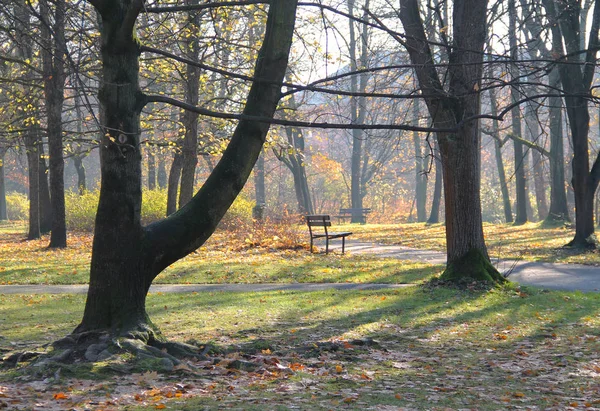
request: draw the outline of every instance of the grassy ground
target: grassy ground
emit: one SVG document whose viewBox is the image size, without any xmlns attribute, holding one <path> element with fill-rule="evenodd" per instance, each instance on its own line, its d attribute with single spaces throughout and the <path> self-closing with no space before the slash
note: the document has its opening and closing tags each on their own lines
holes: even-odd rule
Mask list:
<svg viewBox="0 0 600 411">
<path fill-rule="evenodd" d="M 541 228 L 540 223 L 528 223 L 519 226 L 484 223 L 484 233 L 490 256 L 494 258 L 511 259 L 523 259 L 533 261 L 591 264 L 600 264 L 600 254 L 597 250 L 584 252 L 574 251 L 564 247 L 574 236 L 574 229 L 565 227 L 547 228 Z M 354 233 L 353 238 L 389 244 L 397 244 L 414 248 L 445 251 L 445 228 L 443 224 L 427 225 L 423 223 L 412 224 L 396 224 L 392 225 L 378 224 L 354 225 L 349 226 Z"/>
<path fill-rule="evenodd" d="M 371 256 L 350 255 L 315 255 L 308 252 L 304 227 L 291 230 L 288 226 L 280 236 L 296 236 L 294 249 L 286 249 L 276 235 L 259 241 L 252 232 L 244 234 L 219 231 L 201 249 L 170 267 L 156 279 L 156 283 L 232 283 L 347 282 L 412 283 L 439 273 L 444 267 L 411 262 L 399 262 Z M 69 234 L 69 248 L 63 250 L 46 250 L 48 239 L 24 241 L 25 224 L 21 223 L 0 223 L 0 284 L 82 284 L 88 281 L 92 239 L 89 234 Z M 563 228 L 541 229 L 538 224 L 529 223 L 519 227 L 485 224 L 485 231 L 490 254 L 494 258 L 521 258 L 537 261 L 600 264 L 600 254 L 596 251 L 580 253 L 561 248 L 573 235 L 573 231 Z M 443 225 L 404 224 L 400 225 L 345 225 L 344 227 L 354 232 L 352 239 L 402 245 L 424 249 L 445 250 L 445 234 Z"/>
<path fill-rule="evenodd" d="M 180 295 L 151 295 L 148 300 L 148 313 L 169 338 L 211 345 L 215 360 L 191 363 L 198 371 L 183 367 L 163 373 L 131 367 L 126 360 L 63 368 L 58 372 L 19 375 L 7 370 L 0 371 L 0 403 L 12 409 L 76 410 L 155 409 L 190 410 L 213 409 L 380 409 L 473 409 L 484 410 L 511 409 L 594 409 L 600 407 L 600 318 L 600 295 L 516 289 L 469 291 L 412 287 L 393 291 L 224 293 Z M 28 349 L 49 342 L 71 331 L 80 318 L 84 296 L 20 296 L 0 295 L 0 347 L 4 349 Z"/>
<path fill-rule="evenodd" d="M 479 409 L 600 409 L 600 295 L 511 288 L 482 291 L 413 287 L 383 291 L 355 291 L 151 294 L 146 304 L 151 318 L 170 339 L 211 347 L 212 359 L 156 372 L 156 364 L 133 363 L 127 356 L 100 363 L 23 371 L 0 369 L 0 407 L 19 410 L 92 410 L 313 409 Z M 158 282 L 410 282 L 426 280 L 443 268 L 356 255 L 312 255 L 304 248 L 282 250 L 275 234 L 259 247 L 251 236 L 234 237 L 228 232 L 219 232 L 203 249 L 171 267 L 158 278 Z M 69 250 L 46 251 L 47 240 L 23 242 L 23 224 L 0 224 L 0 283 L 86 283 L 91 241 L 90 235 L 71 235 Z M 0 295 L 0 352 L 35 350 L 71 332 L 82 316 L 84 295 Z M 565 230 L 542 230 L 531 224 L 522 227 L 486 226 L 492 253 L 506 250 L 504 257 L 514 257 L 528 247 L 527 258 L 565 260 L 594 263 L 598 254 L 569 255 L 554 249 L 573 234 Z M 413 224 L 398 226 L 371 225 L 351 226 L 355 238 L 427 248 L 443 248 L 443 227 Z"/>
</svg>

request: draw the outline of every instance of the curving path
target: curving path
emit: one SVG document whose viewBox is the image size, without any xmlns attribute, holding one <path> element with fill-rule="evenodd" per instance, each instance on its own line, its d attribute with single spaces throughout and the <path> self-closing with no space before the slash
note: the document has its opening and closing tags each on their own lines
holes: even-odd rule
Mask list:
<svg viewBox="0 0 600 411">
<path fill-rule="evenodd" d="M 600 267 L 575 264 L 561 264 L 508 260 L 497 260 L 493 262 L 500 272 L 507 273 L 510 280 L 524 285 L 561 290 L 578 290 L 586 292 L 600 292 Z M 150 293 L 168 293 L 215 292 L 225 291 L 230 292 L 262 292 L 282 290 L 314 291 L 328 289 L 351 290 L 378 289 L 391 289 L 411 286 L 411 284 L 364 284 L 342 283 L 295 283 L 293 284 L 211 284 L 177 285 L 155 284 L 150 287 Z M 416 261 L 433 264 L 446 264 L 446 254 L 438 251 L 422 250 L 396 245 L 386 245 L 349 240 L 346 244 L 346 252 L 357 254 L 371 254 L 386 258 Z M 82 294 L 87 292 L 88 285 L 0 285 L 0 294 L 60 294 L 65 293 Z M 334 240 L 329 249 L 337 252 L 341 251 L 341 243 Z"/>
<path fill-rule="evenodd" d="M 501 273 L 507 274 L 510 280 L 524 285 L 561 290 L 578 290 L 586 292 L 600 292 L 600 267 L 589 265 L 554 263 L 508 260 L 493 260 L 492 262 Z M 373 254 L 386 257 L 425 262 L 433 264 L 446 264 L 446 256 L 444 252 L 417 249 L 395 245 L 385 245 L 349 240 L 346 245 L 346 252 L 354 253 Z M 331 249 L 341 251 L 341 245 L 335 244 Z"/>
</svg>

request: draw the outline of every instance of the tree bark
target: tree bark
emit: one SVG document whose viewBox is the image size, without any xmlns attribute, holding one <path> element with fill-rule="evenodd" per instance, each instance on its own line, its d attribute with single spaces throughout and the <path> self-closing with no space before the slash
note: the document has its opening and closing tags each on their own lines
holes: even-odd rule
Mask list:
<svg viewBox="0 0 600 411">
<path fill-rule="evenodd" d="M 153 100 L 140 91 L 138 73 L 139 46 L 132 35 L 136 17 L 141 10 L 142 2 L 114 1 L 109 4 L 97 0 L 95 4 L 101 17 L 102 63 L 103 85 L 98 96 L 104 109 L 101 120 L 107 137 L 103 138 L 101 146 L 101 189 L 94 236 L 89 290 L 83 318 L 75 333 L 104 330 L 114 335 L 139 339 L 147 343 L 161 345 L 163 339 L 146 314 L 145 297 L 154 278 L 166 267 L 196 249 L 208 239 L 227 210 L 243 187 L 264 144 L 269 124 L 248 120 L 240 121 L 221 160 L 197 194 L 180 210 L 163 220 L 143 228 L 140 221 L 141 195 L 141 155 L 139 149 L 140 127 L 140 112 L 145 103 Z M 280 97 L 294 25 L 296 0 L 282 0 L 270 4 L 265 37 L 256 65 L 253 82 L 243 113 L 248 116 L 272 117 Z"/>
</svg>

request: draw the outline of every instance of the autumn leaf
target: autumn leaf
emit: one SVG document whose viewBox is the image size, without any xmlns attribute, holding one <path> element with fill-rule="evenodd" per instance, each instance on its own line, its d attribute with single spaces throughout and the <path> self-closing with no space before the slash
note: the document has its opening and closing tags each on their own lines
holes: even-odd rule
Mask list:
<svg viewBox="0 0 600 411">
<path fill-rule="evenodd" d="M 155 409 L 165 409 L 166 407 L 167 406 L 163 403 L 160 403 L 155 405 Z"/>
<path fill-rule="evenodd" d="M 65 394 L 66 393 L 61 392 L 53 394 L 53 398 L 56 400 L 61 400 L 70 398 Z"/>
<path fill-rule="evenodd" d="M 339 374 L 343 372 L 343 366 L 339 364 L 335 367 L 337 373 Z"/>
</svg>

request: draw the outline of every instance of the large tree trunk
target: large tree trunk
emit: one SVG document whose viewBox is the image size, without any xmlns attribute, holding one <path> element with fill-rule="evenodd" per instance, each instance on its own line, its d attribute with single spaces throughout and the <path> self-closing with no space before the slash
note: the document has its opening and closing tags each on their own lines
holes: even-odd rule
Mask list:
<svg viewBox="0 0 600 411">
<path fill-rule="evenodd" d="M 225 213 L 243 187 L 264 144 L 269 124 L 251 120 L 241 120 L 221 160 L 198 193 L 181 209 L 166 219 L 143 228 L 140 222 L 141 194 L 141 154 L 139 150 L 140 126 L 140 112 L 146 102 L 160 101 L 160 96 L 144 96 L 139 88 L 138 73 L 139 46 L 132 36 L 135 19 L 141 8 L 141 2 L 111 2 L 109 6 L 99 0 L 95 3 L 101 17 L 102 63 L 103 85 L 99 95 L 103 109 L 102 124 L 107 135 L 101 143 L 101 190 L 95 229 L 89 287 L 84 316 L 75 332 L 107 331 L 114 335 L 140 339 L 145 342 L 160 345 L 162 338 L 147 316 L 145 308 L 145 298 L 152 281 L 163 269 L 196 249 L 208 239 Z M 281 94 L 281 85 L 285 73 L 295 18 L 296 0 L 283 0 L 270 4 L 264 43 L 258 57 L 252 85 L 243 114 L 250 117 L 272 117 Z"/>
<path fill-rule="evenodd" d="M 62 124 L 62 113 L 64 97 L 66 41 L 64 36 L 66 5 L 65 0 L 57 0 L 55 4 L 54 21 L 51 23 L 49 6 L 47 0 L 40 0 L 41 17 L 43 21 L 41 27 L 43 41 L 42 54 L 44 78 L 44 89 L 46 106 L 49 152 L 49 170 L 51 210 L 51 234 L 49 248 L 62 248 L 67 246 L 66 222 L 64 188 L 64 170 Z"/>
<path fill-rule="evenodd" d="M 483 234 L 480 198 L 480 140 L 477 121 L 466 122 L 459 125 L 456 120 L 478 115 L 480 110 L 480 96 L 478 92 L 481 80 L 483 47 L 486 36 L 486 17 L 487 1 L 477 0 L 455 0 L 453 14 L 453 52 L 450 57 L 448 69 L 448 91 L 444 88 L 435 67 L 434 59 L 425 34 L 417 0 L 400 0 L 400 17 L 406 33 L 405 42 L 430 114 L 433 120 L 433 125 L 440 130 L 451 128 L 458 129 L 455 133 L 437 132 L 443 170 L 445 205 L 447 253 L 447 266 L 442 278 L 449 280 L 469 278 L 499 282 L 505 280 L 490 263 Z"/>
</svg>

